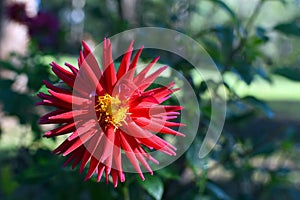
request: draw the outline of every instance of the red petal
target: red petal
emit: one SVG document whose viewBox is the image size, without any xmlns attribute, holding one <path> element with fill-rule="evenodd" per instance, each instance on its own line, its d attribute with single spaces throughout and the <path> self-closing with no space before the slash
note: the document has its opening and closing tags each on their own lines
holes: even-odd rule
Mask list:
<svg viewBox="0 0 300 200">
<path fill-rule="evenodd" d="M 62 80 L 68 85 L 72 88 L 73 88 L 75 79 L 76 77 L 70 72 L 64 69 L 54 62 L 53 61 L 50 65 L 52 66 L 52 71 Z"/>
<path fill-rule="evenodd" d="M 89 143 L 86 147 L 87 147 L 82 160 L 79 171 L 80 171 L 81 174 L 83 170 L 87 163 L 91 157 L 91 156 L 95 157 L 94 154 L 94 153 L 98 146 L 102 138 L 103 134 L 103 132 L 96 132 L 93 136 Z M 99 161 L 99 156 L 98 158 L 96 157 Z"/>
<path fill-rule="evenodd" d="M 102 61 L 103 65 L 103 75 L 104 81 L 106 85 L 106 89 L 109 94 L 112 94 L 113 86 L 116 83 L 117 79 L 113 61 L 112 56 L 112 47 L 110 41 L 110 40 L 105 38 L 103 44 L 103 57 Z"/>
<path fill-rule="evenodd" d="M 53 85 L 45 80 L 43 80 L 43 82 L 46 86 L 48 88 L 56 92 L 68 94 L 72 94 L 72 92 L 65 89 L 60 88 Z"/>
<path fill-rule="evenodd" d="M 134 79 L 134 83 L 137 85 L 143 84 L 142 83 L 144 80 L 146 76 L 146 75 L 154 64 L 158 61 L 160 57 L 158 57 L 154 59 L 138 74 L 137 75 Z"/>
<path fill-rule="evenodd" d="M 147 77 L 142 81 L 141 85 L 138 85 L 138 88 L 142 91 L 143 91 L 149 87 L 152 83 L 162 72 L 168 68 L 169 67 L 165 66 L 159 69 L 158 70 Z"/>
<path fill-rule="evenodd" d="M 72 95 L 68 94 L 60 93 L 50 90 L 48 90 L 51 95 L 56 98 L 62 101 L 72 104 L 77 105 L 81 105 L 86 104 L 84 105 L 91 103 L 88 99 L 86 99 Z"/>
<path fill-rule="evenodd" d="M 133 48 L 132 49 L 133 43 L 133 41 L 132 41 L 129 46 L 128 49 L 123 57 L 121 62 L 119 68 L 117 75 L 118 80 L 119 79 L 128 71 L 130 63 L 130 59 L 132 54 Z"/>
<path fill-rule="evenodd" d="M 75 142 L 62 154 L 65 156 L 69 154 L 78 148 L 86 143 L 87 141 L 91 139 L 91 137 L 95 132 L 95 130 L 93 129 L 91 130 L 90 130 L 85 134 L 73 141 Z"/>
<path fill-rule="evenodd" d="M 121 151 L 120 144 L 121 146 L 120 141 L 120 134 L 119 129 L 116 133 L 115 137 L 115 141 L 113 153 L 113 159 L 115 166 L 114 165 L 114 169 L 115 167 L 118 172 L 119 176 L 121 182 L 124 182 L 125 181 L 125 177 L 123 171 L 121 161 Z"/>
<path fill-rule="evenodd" d="M 104 137 L 103 138 L 105 144 L 104 149 L 104 150 L 101 157 L 100 162 L 104 163 L 104 162 L 108 157 L 112 157 L 113 153 L 114 142 L 115 138 L 115 133 L 114 128 L 111 124 L 107 129 Z M 109 163 L 107 164 L 111 166 L 111 163 Z"/>
<path fill-rule="evenodd" d="M 158 123 L 157 121 L 150 119 L 142 117 L 139 117 L 134 119 L 135 122 L 144 129 L 145 129 L 156 132 L 168 134 L 185 137 L 185 135 L 181 133 L 169 128 L 164 125 L 164 121 L 163 120 L 159 121 L 162 123 Z"/>
<path fill-rule="evenodd" d="M 132 80 L 135 72 L 136 66 L 138 62 L 138 60 L 141 54 L 144 47 L 142 46 L 138 51 L 135 56 L 129 67 L 128 74 L 129 72 L 129 79 Z"/>
<path fill-rule="evenodd" d="M 100 163 L 98 166 L 98 172 L 97 181 L 100 182 L 102 176 L 105 169 L 105 166 Z"/>
<path fill-rule="evenodd" d="M 137 159 L 134 152 L 133 151 L 131 145 L 132 145 L 132 141 L 135 140 L 132 136 L 127 135 L 126 133 L 120 132 L 121 142 L 122 147 L 124 150 L 126 155 L 132 164 L 135 169 L 139 174 L 142 180 L 146 180 L 145 179 L 141 170 Z"/>
<path fill-rule="evenodd" d="M 75 68 L 75 67 L 68 63 L 65 63 L 65 66 L 69 67 L 69 68 L 73 73 L 75 76 L 77 75 L 78 71 L 79 70 Z"/>
<path fill-rule="evenodd" d="M 76 127 L 74 122 L 70 123 L 68 123 L 64 125 L 52 130 L 45 133 L 45 137 L 52 137 L 56 136 L 61 135 L 72 132 L 76 130 Z"/>
</svg>

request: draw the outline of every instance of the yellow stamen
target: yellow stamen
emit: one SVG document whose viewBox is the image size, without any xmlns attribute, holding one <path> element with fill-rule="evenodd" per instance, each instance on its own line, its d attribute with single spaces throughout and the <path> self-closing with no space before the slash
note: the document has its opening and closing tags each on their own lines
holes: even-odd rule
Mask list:
<svg viewBox="0 0 300 200">
<path fill-rule="evenodd" d="M 95 110 L 101 113 L 100 114 L 98 120 L 98 121 L 102 121 L 103 119 L 108 125 L 108 123 L 112 124 L 115 128 L 116 129 L 123 125 L 122 124 L 123 122 L 126 123 L 125 121 L 127 114 L 128 108 L 126 105 L 126 103 L 122 102 L 121 101 L 118 97 L 119 96 L 113 97 L 112 97 L 108 94 L 103 95 L 105 96 L 99 96 L 97 102 L 96 100 Z M 106 129 L 106 124 L 105 127 Z"/>
</svg>

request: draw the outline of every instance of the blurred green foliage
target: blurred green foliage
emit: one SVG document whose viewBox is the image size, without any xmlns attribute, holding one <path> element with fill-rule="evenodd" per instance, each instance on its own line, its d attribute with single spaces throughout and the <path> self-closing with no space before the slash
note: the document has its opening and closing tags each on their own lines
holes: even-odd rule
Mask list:
<svg viewBox="0 0 300 200">
<path fill-rule="evenodd" d="M 254 96 L 239 96 L 235 90 L 241 82 L 250 85 L 257 84 L 256 80 L 261 79 L 272 84 L 275 73 L 293 81 L 300 81 L 299 56 L 300 33 L 299 18 L 299 1 L 287 0 L 261 0 L 245 3 L 250 5 L 243 5 L 237 1 L 205 0 L 193 0 L 161 1 L 157 0 L 135 1 L 110 0 L 104 1 L 90 0 L 84 1 L 41 1 L 40 9 L 53 13 L 60 19 L 61 24 L 60 47 L 46 53 L 41 51 L 35 45 L 31 45 L 28 55 L 23 56 L 12 54 L 10 58 L 0 61 L 0 100 L 3 117 L 14 116 L 20 124 L 29 126 L 34 137 L 28 146 L 20 145 L 16 148 L 6 149 L 0 148 L 0 199 L 156 199 L 248 199 L 296 199 L 300 196 L 299 143 L 300 122 L 279 116 L 266 102 Z M 189 150 L 178 160 L 170 166 L 155 172 L 155 176 L 147 176 L 144 182 L 138 180 L 136 174 L 127 174 L 127 180 L 116 189 L 102 181 L 98 184 L 94 179 L 83 183 L 83 178 L 68 168 L 61 168 L 64 158 L 55 157 L 50 153 L 53 144 L 42 139 L 43 130 L 37 124 L 42 109 L 34 107 L 36 100 L 35 93 L 41 88 L 42 80 L 58 81 L 49 70 L 48 57 L 57 58 L 68 55 L 72 57 L 78 53 L 81 38 L 90 39 L 100 43 L 104 36 L 111 36 L 124 30 L 143 26 L 158 26 L 178 30 L 201 42 L 214 60 L 223 76 L 231 73 L 240 80 L 234 84 L 224 81 L 228 95 L 226 123 L 221 137 L 213 151 L 204 159 L 198 159 L 199 148 L 210 120 L 210 102 L 202 96 L 208 91 L 204 81 L 197 84 L 193 77 L 192 67 L 183 59 L 161 59 L 162 62 L 180 70 L 193 86 L 199 100 L 202 116 L 199 131 Z M 81 8 L 84 13 L 83 21 L 77 21 L 71 17 L 75 2 L 83 2 Z M 20 77 L 28 77 L 23 83 L 24 91 L 15 87 Z M 287 102 L 280 102 L 285 111 L 291 104 Z M 146 51 L 144 57 L 151 57 L 151 51 Z M 0 145 L 1 141 L 1 126 L 0 128 Z M 31 37 L 32 44 L 36 41 Z M 217 88 L 219 83 L 215 83 Z"/>
</svg>

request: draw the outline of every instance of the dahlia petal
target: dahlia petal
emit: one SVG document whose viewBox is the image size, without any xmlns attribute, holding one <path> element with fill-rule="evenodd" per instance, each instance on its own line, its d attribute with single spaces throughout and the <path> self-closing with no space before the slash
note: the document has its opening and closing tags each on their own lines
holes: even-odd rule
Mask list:
<svg viewBox="0 0 300 200">
<path fill-rule="evenodd" d="M 64 125 L 54 129 L 47 132 L 46 132 L 44 136 L 47 137 L 52 137 L 56 136 L 61 135 L 72 132 L 76 130 L 76 127 L 74 122 L 70 123 L 68 123 Z"/>
<path fill-rule="evenodd" d="M 134 121 L 127 121 L 127 124 L 124 124 L 123 126 L 127 133 L 133 137 L 138 138 L 147 138 L 152 137 L 153 134 L 147 131 L 146 131 L 135 123 Z"/>
<path fill-rule="evenodd" d="M 42 102 L 38 102 L 34 104 L 37 106 L 42 105 L 56 107 L 56 108 L 67 109 L 71 109 L 71 105 L 65 103 L 61 103 L 57 101 L 52 101 L 44 99 Z"/>
<path fill-rule="evenodd" d="M 89 140 L 91 139 L 91 137 L 95 132 L 95 130 L 89 130 L 88 132 L 75 140 L 74 139 L 74 143 L 63 153 L 63 156 L 65 156 L 69 154 L 78 148 L 83 145 Z"/>
<path fill-rule="evenodd" d="M 85 77 L 87 77 L 83 79 L 86 80 L 90 80 L 90 83 L 93 85 L 89 86 L 93 89 L 96 89 L 97 94 L 102 96 L 105 91 L 104 89 L 99 82 L 99 80 L 97 80 L 101 78 L 101 72 L 99 71 L 98 73 L 92 70 L 90 65 L 85 61 L 83 61 L 83 63 L 81 65 L 81 71 L 80 75 Z"/>
<path fill-rule="evenodd" d="M 66 65 L 72 72 L 75 76 L 78 74 L 78 69 L 77 69 L 72 65 L 68 63 L 65 63 L 65 67 Z"/>
<path fill-rule="evenodd" d="M 145 95 L 138 97 L 133 100 L 129 102 L 130 107 L 137 107 L 138 105 L 142 107 L 143 105 L 143 107 L 152 106 L 154 103 L 155 105 L 159 103 L 157 99 L 152 96 L 143 96 Z"/>
<path fill-rule="evenodd" d="M 142 153 L 144 157 L 145 157 L 154 163 L 158 165 L 159 163 L 160 162 L 156 160 L 156 159 L 146 152 L 145 151 L 141 146 L 138 146 L 138 148 L 141 153 L 141 155 Z"/>
<path fill-rule="evenodd" d="M 148 131 L 139 127 L 136 123 L 132 121 L 133 122 L 128 122 L 127 121 L 128 125 L 124 125 L 124 127 L 130 136 L 131 136 L 142 142 L 142 144 L 143 144 L 149 147 L 153 147 L 153 148 L 161 151 L 166 153 L 170 155 L 174 155 L 175 153 L 174 151 L 169 148 L 171 148 L 175 150 L 176 148 L 171 145 L 167 142 Z M 153 140 L 152 142 L 148 142 L 148 140 Z"/>
<path fill-rule="evenodd" d="M 102 73 L 99 65 L 93 53 L 85 41 L 82 41 L 83 48 L 84 52 L 83 50 L 85 60 L 91 68 L 92 70 L 96 75 L 96 77 L 101 77 L 102 75 Z"/>
<path fill-rule="evenodd" d="M 85 181 L 86 181 L 93 175 L 97 168 L 99 164 L 98 158 L 97 160 L 95 157 L 92 157 L 90 163 L 89 169 L 87 174 L 84 180 Z"/>
<path fill-rule="evenodd" d="M 164 126 L 171 127 L 176 127 L 187 126 L 185 124 L 174 122 L 170 122 L 165 120 L 153 118 L 151 120 L 157 123 L 162 122 L 160 121 L 164 121 Z"/>
<path fill-rule="evenodd" d="M 75 160 L 73 164 L 72 167 L 76 161 L 81 159 L 82 156 L 84 151 L 84 148 L 79 148 L 77 149 L 73 152 L 71 153 L 68 159 L 64 162 L 63 167 L 67 166 L 71 161 L 75 159 Z M 74 168 L 77 164 L 75 164 L 75 166 L 71 168 Z M 79 156 L 79 159 L 78 158 Z"/>
<path fill-rule="evenodd" d="M 119 69 L 117 75 L 117 79 L 119 79 L 128 71 L 130 63 L 130 59 L 132 54 L 133 49 L 132 45 L 133 47 L 133 42 L 132 40 L 128 48 L 128 49 L 124 55 L 120 64 Z"/>
<path fill-rule="evenodd" d="M 145 79 L 146 75 L 154 64 L 158 61 L 160 57 L 159 56 L 157 57 L 150 62 L 139 74 L 138 73 L 134 79 L 134 83 L 137 85 L 143 84 L 142 83 L 144 79 Z"/>
<path fill-rule="evenodd" d="M 133 77 L 135 72 L 136 66 L 138 62 L 138 60 L 141 54 L 144 47 L 142 46 L 138 51 L 135 56 L 129 67 L 128 74 L 129 72 L 129 80 L 133 80 Z"/>
<path fill-rule="evenodd" d="M 68 112 L 67 110 L 62 110 L 58 109 L 60 110 L 56 110 L 46 114 L 41 117 L 39 121 L 39 124 L 45 124 L 49 122 L 49 120 L 51 124 L 52 121 L 48 119 L 51 118 L 49 117 L 56 116 L 63 113 Z"/>
<path fill-rule="evenodd" d="M 84 60 L 84 56 L 82 51 L 80 51 L 78 60 L 78 64 L 79 68 L 80 68 Z"/>
<path fill-rule="evenodd" d="M 61 113 L 60 113 L 50 116 L 49 117 L 50 120 L 68 120 L 88 114 L 88 110 L 74 110 L 70 111 L 65 112 L 67 111 L 65 111 Z"/>
<path fill-rule="evenodd" d="M 73 155 L 70 155 L 68 159 L 63 163 L 63 167 L 66 167 L 76 156 L 76 154 L 71 154 Z"/>
<path fill-rule="evenodd" d="M 149 118 L 154 115 L 156 115 L 167 112 L 174 111 L 182 110 L 184 108 L 181 106 L 165 106 L 155 105 L 153 106 L 146 107 L 144 106 L 137 106 L 129 110 L 130 113 L 132 113 L 131 116 L 134 117 L 145 117 Z"/>
<path fill-rule="evenodd" d="M 69 91 L 55 86 L 45 80 L 43 80 L 43 82 L 46 86 L 47 88 L 52 90 L 56 92 L 68 94 L 69 94 L 73 93 Z"/>
<path fill-rule="evenodd" d="M 107 158 L 113 154 L 113 149 L 115 137 L 115 133 L 114 128 L 111 124 L 107 129 L 106 132 L 105 136 L 107 136 L 103 138 L 105 143 L 104 150 L 101 157 L 100 161 L 103 163 Z"/>
<path fill-rule="evenodd" d="M 121 142 L 122 147 L 124 150 L 126 155 L 132 164 L 135 169 L 138 173 L 142 180 L 146 180 L 145 179 L 142 172 L 138 161 L 131 147 L 130 141 L 136 140 L 131 136 L 127 135 L 126 133 L 120 132 Z"/>
<path fill-rule="evenodd" d="M 53 67 L 51 68 L 54 69 L 67 76 L 73 79 L 73 80 L 77 77 L 69 71 L 65 69 L 56 63 L 54 62 L 53 62 L 49 65 Z"/>
<path fill-rule="evenodd" d="M 97 181 L 100 182 L 102 176 L 105 169 L 105 166 L 100 163 L 98 166 L 98 172 Z"/>
<path fill-rule="evenodd" d="M 81 105 L 90 103 L 91 102 L 87 99 L 86 99 L 79 97 L 73 95 L 60 93 L 50 90 L 48 90 L 51 95 L 56 98 L 62 101 L 75 105 Z"/>
<path fill-rule="evenodd" d="M 133 119 L 137 125 L 141 126 L 142 128 L 156 132 L 168 134 L 185 137 L 185 135 L 181 133 L 169 128 L 165 126 L 164 125 L 164 121 L 159 121 L 162 123 L 159 123 L 151 119 L 146 118 L 142 117 L 137 118 Z"/>
<path fill-rule="evenodd" d="M 77 155 L 76 155 L 77 157 L 74 161 L 72 165 L 72 169 L 74 169 L 79 163 L 82 159 L 83 155 L 85 151 L 85 148 L 86 147 L 82 146 L 80 147 L 76 150 L 73 152 L 71 153 L 75 153 L 75 151 Z"/>
<path fill-rule="evenodd" d="M 87 144 L 87 148 L 82 159 L 82 160 L 79 171 L 80 171 L 81 174 L 83 170 L 87 163 L 90 159 L 91 157 L 95 157 L 94 154 L 94 153 L 102 138 L 103 134 L 104 133 L 100 132 L 102 133 L 96 132 L 93 137 L 90 141 L 88 145 Z M 97 158 L 98 160 L 100 159 L 98 158 Z"/>
<path fill-rule="evenodd" d="M 107 92 L 112 95 L 113 85 L 116 83 L 117 79 L 113 61 L 112 56 L 112 47 L 110 41 L 110 40 L 105 38 L 103 44 L 103 60 L 102 58 L 103 66 L 103 74 L 105 83 L 107 88 Z"/>
<path fill-rule="evenodd" d="M 67 150 L 67 149 L 73 142 L 74 141 L 69 142 L 71 141 L 65 140 L 64 142 L 60 144 L 57 148 L 52 151 L 53 154 L 58 154 L 56 155 L 60 154 L 66 150 Z"/>
<path fill-rule="evenodd" d="M 90 120 L 86 122 L 82 122 L 80 121 L 76 123 L 76 127 L 78 127 L 68 138 L 69 141 L 71 141 L 78 138 L 79 137 L 83 137 L 81 136 L 85 134 L 89 131 L 93 129 L 94 129 L 94 128 L 96 124 L 95 125 L 95 120 L 93 119 L 91 120 Z"/>
<path fill-rule="evenodd" d="M 152 176 L 153 174 L 153 172 L 151 168 L 145 159 L 142 155 L 141 153 L 136 153 L 136 155 L 138 159 L 142 164 L 148 171 Z"/>
<path fill-rule="evenodd" d="M 112 166 L 112 156 L 109 156 L 105 161 L 106 170 L 105 168 L 106 177 L 110 177 L 109 176 L 110 172 L 111 174 Z M 106 180 L 107 184 L 108 182 L 108 178 Z"/>
<path fill-rule="evenodd" d="M 52 71 L 62 80 L 68 85 L 72 88 L 73 88 L 74 84 L 75 78 L 74 74 L 71 73 L 66 70 L 65 70 L 61 67 L 55 63 L 53 61 L 50 65 L 52 66 Z"/>
<path fill-rule="evenodd" d="M 118 174 L 116 170 L 112 169 L 111 172 L 111 174 L 114 186 L 116 188 L 118 184 Z"/>
<path fill-rule="evenodd" d="M 138 86 L 141 91 L 143 91 L 149 87 L 153 82 L 162 72 L 168 68 L 168 66 L 165 66 L 161 68 L 156 71 L 144 79 L 141 85 Z"/>
<path fill-rule="evenodd" d="M 169 155 L 174 156 L 177 154 L 171 149 L 169 149 L 173 146 L 169 144 L 159 137 L 155 136 L 157 135 L 152 135 L 152 137 L 148 138 L 138 138 L 138 139 L 141 143 L 147 145 L 145 146 L 150 146 L 157 150 Z M 172 148 L 176 149 L 175 147 Z"/>
<path fill-rule="evenodd" d="M 143 153 L 139 151 L 139 148 L 135 148 L 134 151 L 137 158 L 141 163 L 148 171 L 152 176 L 153 174 L 153 172 L 151 168 L 145 159 L 143 154 L 141 154 Z M 133 141 L 137 144 L 134 146 L 138 147 L 139 145 L 137 141 Z"/>
<path fill-rule="evenodd" d="M 173 82 L 171 83 L 167 86 L 157 88 L 149 90 L 145 92 L 144 91 L 144 95 L 148 95 L 152 96 L 157 99 L 158 99 L 159 104 L 163 102 L 171 96 L 168 95 L 170 95 L 176 91 L 180 89 L 179 88 L 177 89 L 170 89 L 176 84 Z"/>
<path fill-rule="evenodd" d="M 123 171 L 121 161 L 121 151 L 120 144 L 121 146 L 120 141 L 120 134 L 118 129 L 115 136 L 115 141 L 113 153 L 113 158 L 115 166 L 114 167 L 118 172 L 120 179 L 121 182 L 124 182 L 125 181 L 125 177 Z"/>
</svg>

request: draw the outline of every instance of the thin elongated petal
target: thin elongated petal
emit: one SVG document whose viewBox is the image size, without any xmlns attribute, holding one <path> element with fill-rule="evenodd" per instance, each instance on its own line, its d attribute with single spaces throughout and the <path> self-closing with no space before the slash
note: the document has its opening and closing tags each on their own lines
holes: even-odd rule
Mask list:
<svg viewBox="0 0 300 200">
<path fill-rule="evenodd" d="M 137 85 L 141 85 L 144 80 L 146 76 L 146 75 L 154 64 L 158 62 L 156 61 L 158 61 L 160 57 L 159 56 L 153 60 L 138 74 L 137 75 L 134 79 L 134 83 Z"/>
<path fill-rule="evenodd" d="M 128 71 L 130 63 L 130 59 L 132 54 L 133 48 L 132 49 L 133 43 L 133 41 L 132 41 L 129 46 L 128 49 L 123 57 L 121 62 L 120 65 L 117 75 L 118 80 Z"/>
<path fill-rule="evenodd" d="M 131 141 L 135 140 L 131 137 L 133 136 L 129 136 L 125 133 L 120 132 L 121 140 L 121 144 L 126 154 L 130 161 L 133 165 L 133 166 L 140 176 L 142 180 L 146 180 L 145 179 L 142 172 L 138 161 L 134 152 L 133 151 L 131 146 L 133 142 Z"/>
<path fill-rule="evenodd" d="M 117 79 L 113 61 L 112 56 L 112 47 L 109 39 L 105 39 L 103 43 L 103 61 L 102 59 L 103 65 L 103 76 L 105 77 L 104 80 L 105 83 L 107 88 L 106 89 L 109 94 L 112 94 L 113 89 L 113 85 L 116 83 Z"/>
<path fill-rule="evenodd" d="M 129 80 L 132 80 L 134 75 L 135 70 L 138 62 L 138 60 L 141 54 L 144 47 L 142 46 L 138 51 L 135 56 L 129 67 L 128 74 L 129 72 Z"/>
</svg>

